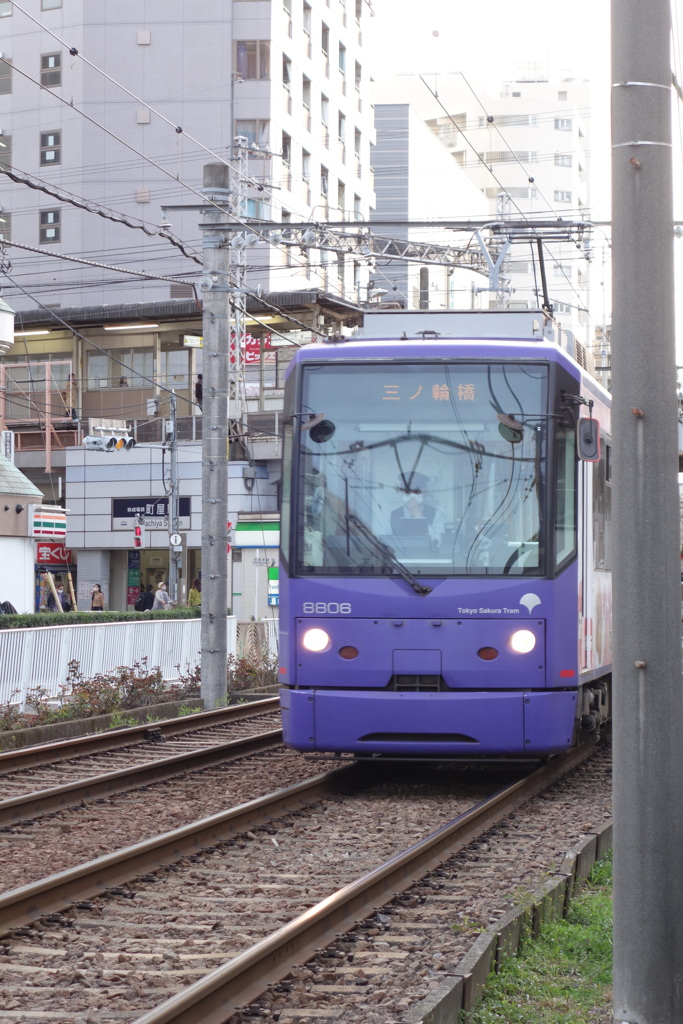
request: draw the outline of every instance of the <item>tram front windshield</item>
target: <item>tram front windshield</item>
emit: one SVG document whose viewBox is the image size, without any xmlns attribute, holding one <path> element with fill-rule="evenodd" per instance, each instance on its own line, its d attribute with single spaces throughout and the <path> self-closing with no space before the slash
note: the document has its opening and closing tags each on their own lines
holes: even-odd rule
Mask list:
<svg viewBox="0 0 683 1024">
<path fill-rule="evenodd" d="M 297 572 L 306 575 L 397 575 L 401 566 L 414 575 L 433 576 L 541 575 L 544 571 L 543 518 L 546 456 L 548 371 L 546 364 L 400 362 L 390 365 L 331 363 L 303 367 L 299 429 L 297 517 Z"/>
</svg>

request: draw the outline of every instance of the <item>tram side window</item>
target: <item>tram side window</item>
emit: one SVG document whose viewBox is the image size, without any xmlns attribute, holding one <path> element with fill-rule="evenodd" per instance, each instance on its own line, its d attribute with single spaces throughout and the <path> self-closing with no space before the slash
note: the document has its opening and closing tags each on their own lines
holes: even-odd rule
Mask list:
<svg viewBox="0 0 683 1024">
<path fill-rule="evenodd" d="M 611 448 L 603 442 L 604 456 L 597 462 L 593 464 L 593 540 L 594 568 L 601 570 L 612 570 L 611 560 Z"/>
<path fill-rule="evenodd" d="M 559 569 L 576 553 L 576 465 L 575 432 L 573 426 L 562 427 L 558 429 L 556 440 L 555 520 L 554 528 L 555 538 L 555 568 Z"/>
<path fill-rule="evenodd" d="M 281 488 L 281 521 L 280 532 L 282 557 L 285 565 L 289 562 L 291 511 L 291 491 L 293 436 L 293 428 L 291 424 L 285 424 L 283 431 L 283 466 Z"/>
</svg>

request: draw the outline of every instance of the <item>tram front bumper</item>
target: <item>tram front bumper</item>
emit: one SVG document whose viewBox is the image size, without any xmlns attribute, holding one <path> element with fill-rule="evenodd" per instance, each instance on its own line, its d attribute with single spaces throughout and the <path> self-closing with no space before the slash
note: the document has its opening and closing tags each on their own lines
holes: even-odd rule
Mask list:
<svg viewBox="0 0 683 1024">
<path fill-rule="evenodd" d="M 318 689 L 314 690 L 292 690 L 280 689 L 284 742 L 295 748 L 304 751 L 457 757 L 511 756 L 532 758 L 564 751 L 572 745 L 576 715 L 577 691 L 439 692 L 384 692 Z"/>
</svg>

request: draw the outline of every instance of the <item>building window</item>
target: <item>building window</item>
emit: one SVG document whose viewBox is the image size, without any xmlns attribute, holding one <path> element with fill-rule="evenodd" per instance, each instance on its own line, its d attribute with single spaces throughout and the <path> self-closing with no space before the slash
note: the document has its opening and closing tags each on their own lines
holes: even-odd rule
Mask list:
<svg viewBox="0 0 683 1024">
<path fill-rule="evenodd" d="M 361 220 L 362 218 L 361 200 L 359 196 L 354 194 L 354 209 L 353 211 L 355 220 Z"/>
<path fill-rule="evenodd" d="M 41 85 L 47 88 L 54 88 L 62 85 L 62 66 L 60 53 L 41 54 Z"/>
<path fill-rule="evenodd" d="M 0 133 L 0 167 L 10 168 L 12 165 L 12 155 L 11 136 Z"/>
<path fill-rule="evenodd" d="M 311 81 L 305 74 L 302 78 L 302 99 L 303 105 L 307 113 L 310 113 L 311 101 Z"/>
<path fill-rule="evenodd" d="M 562 190 L 556 189 L 554 192 L 554 202 L 570 203 L 572 200 L 572 195 L 571 191 L 566 190 Z"/>
<path fill-rule="evenodd" d="M 310 183 L 311 174 L 310 167 L 310 153 L 304 150 L 302 152 L 302 178 L 306 183 Z"/>
<path fill-rule="evenodd" d="M 11 16 L 12 12 L 13 4 L 8 0 L 0 0 L 0 18 L 5 17 Z"/>
<path fill-rule="evenodd" d="M 346 72 L 346 47 L 340 43 L 339 46 L 338 62 L 339 72 L 344 76 Z"/>
<path fill-rule="evenodd" d="M 61 132 L 49 132 L 40 134 L 40 165 L 46 165 L 61 164 Z"/>
<path fill-rule="evenodd" d="M 360 91 L 362 76 L 362 67 L 359 62 L 355 62 L 355 88 Z"/>
<path fill-rule="evenodd" d="M 0 95 L 12 93 L 12 64 L 11 60 L 4 59 L 0 59 Z"/>
<path fill-rule="evenodd" d="M 264 80 L 270 78 L 270 40 L 254 40 L 250 41 L 235 41 L 235 64 L 236 72 L 245 80 Z"/>
<path fill-rule="evenodd" d="M 321 179 L 320 190 L 322 195 L 327 199 L 329 192 L 329 173 L 327 168 L 321 165 Z"/>
<path fill-rule="evenodd" d="M 235 137 L 243 137 L 247 139 L 250 146 L 255 146 L 261 148 L 267 148 L 270 142 L 269 132 L 270 128 L 270 121 L 266 120 L 249 119 L 245 120 L 239 119 L 235 121 Z"/>
<path fill-rule="evenodd" d="M 327 59 L 329 55 L 329 49 L 330 31 L 328 26 L 324 23 L 322 23 L 321 30 L 321 48 L 324 56 Z"/>
<path fill-rule="evenodd" d="M 282 77 L 283 83 L 285 87 L 289 88 L 291 81 L 291 60 L 285 55 L 283 55 L 283 66 Z"/>
<path fill-rule="evenodd" d="M 0 240 L 5 241 L 11 240 L 11 213 L 0 212 Z"/>
<path fill-rule="evenodd" d="M 96 390 L 100 388 L 128 387 L 133 388 L 149 388 L 153 386 L 152 381 L 154 370 L 154 354 L 151 347 L 144 349 L 130 349 L 116 350 L 114 358 L 102 353 L 88 352 L 88 375 L 87 386 L 89 390 Z"/>
<path fill-rule="evenodd" d="M 338 182 L 338 193 L 337 204 L 339 211 L 343 214 L 345 213 L 346 203 L 346 191 L 345 184 L 341 182 Z"/>
<path fill-rule="evenodd" d="M 49 10 L 62 8 L 62 0 L 41 0 L 41 10 L 45 11 Z"/>
<path fill-rule="evenodd" d="M 558 101 L 567 101 L 568 97 L 568 95 L 567 91 L 559 91 L 558 94 Z"/>
<path fill-rule="evenodd" d="M 312 11 L 310 5 L 304 2 L 303 9 L 303 29 L 306 34 L 310 37 L 311 33 L 311 27 Z"/>
<path fill-rule="evenodd" d="M 562 131 L 572 131 L 573 123 L 571 118 L 555 118 L 554 122 L 554 126 L 555 130 Z"/>
<path fill-rule="evenodd" d="M 555 263 L 553 266 L 553 272 L 555 277 L 571 279 L 572 273 L 572 268 L 570 264 L 565 264 Z"/>
<path fill-rule="evenodd" d="M 321 113 L 322 135 L 321 140 L 322 144 L 325 148 L 329 148 L 329 101 L 328 97 L 321 93 Z"/>
<path fill-rule="evenodd" d="M 563 153 L 556 153 L 554 157 L 554 162 L 555 166 L 564 167 L 572 167 L 572 155 Z"/>
<path fill-rule="evenodd" d="M 282 135 L 282 160 L 286 165 L 290 165 L 291 161 L 291 137 L 287 133 L 283 132 Z"/>
<path fill-rule="evenodd" d="M 60 242 L 61 226 L 61 214 L 60 210 L 41 210 L 39 216 L 39 223 L 40 225 L 39 238 L 41 244 Z"/>
</svg>

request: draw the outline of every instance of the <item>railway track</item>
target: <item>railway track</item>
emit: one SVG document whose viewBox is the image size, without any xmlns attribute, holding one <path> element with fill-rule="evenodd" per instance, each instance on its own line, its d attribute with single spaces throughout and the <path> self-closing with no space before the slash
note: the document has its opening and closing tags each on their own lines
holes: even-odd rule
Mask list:
<svg viewBox="0 0 683 1024">
<path fill-rule="evenodd" d="M 159 753 L 160 757 L 187 749 L 194 749 L 203 743 L 202 734 L 221 733 L 227 728 L 234 729 L 237 724 L 269 712 L 274 713 L 279 709 L 279 698 L 275 697 L 176 718 L 146 723 L 130 727 L 12 750 L 0 752 L 0 786 L 11 786 L 12 773 L 47 765 L 59 765 L 60 778 L 80 764 L 96 768 L 101 762 L 104 771 L 121 766 L 116 763 L 122 751 L 127 763 L 134 748 L 140 745 L 142 758 L 152 745 L 159 742 L 169 744 Z M 45 778 L 40 772 L 36 772 L 35 778 Z M 174 746 L 168 743 L 175 739 Z M 99 760 L 95 755 L 103 755 Z"/>
<path fill-rule="evenodd" d="M 0 774 L 0 827 L 145 785 L 273 747 L 281 741 L 282 734 L 276 709 L 248 713 L 240 707 L 237 715 L 230 716 L 222 709 L 219 721 L 209 718 L 206 727 L 183 732 L 174 739 L 167 740 L 161 726 L 170 726 L 172 737 L 178 730 L 176 722 L 162 723 L 151 730 L 132 729 L 133 746 L 126 735 L 114 750 L 108 749 L 112 736 L 98 737 L 108 748 L 68 759 L 69 744 L 59 744 L 58 760 L 19 769 L 6 769 L 5 774 Z M 46 757 L 50 752 L 50 746 L 29 749 L 20 753 L 28 760 Z M 17 756 L 13 753 L 11 763 L 17 764 Z"/>
<path fill-rule="evenodd" d="M 323 947 L 356 924 L 472 840 L 571 768 L 571 761 L 560 760 L 493 795 L 498 786 L 490 775 L 473 787 L 472 775 L 458 798 L 455 770 L 433 776 L 428 786 L 379 776 L 370 785 L 361 770 L 343 769 L 250 803 L 15 891 L 0 898 L 3 955 L 0 964 L 0 1022 L 59 1021 L 63 1024 L 110 1024 L 139 1020 L 139 1024 L 221 1023 Z M 333 962 L 355 956 L 336 947 L 329 955 Z M 270 998 L 276 1004 L 288 999 L 287 984 Z M 356 991 L 368 977 L 357 977 L 358 967 L 351 969 Z M 267 1003 L 248 1012 L 269 1015 Z M 382 922 L 365 930 L 366 934 L 382 932 Z M 393 907 L 380 917 L 389 921 L 397 910 Z M 477 789 L 477 806 L 472 808 L 472 788 Z M 575 763 L 587 753 L 574 754 Z"/>
</svg>

